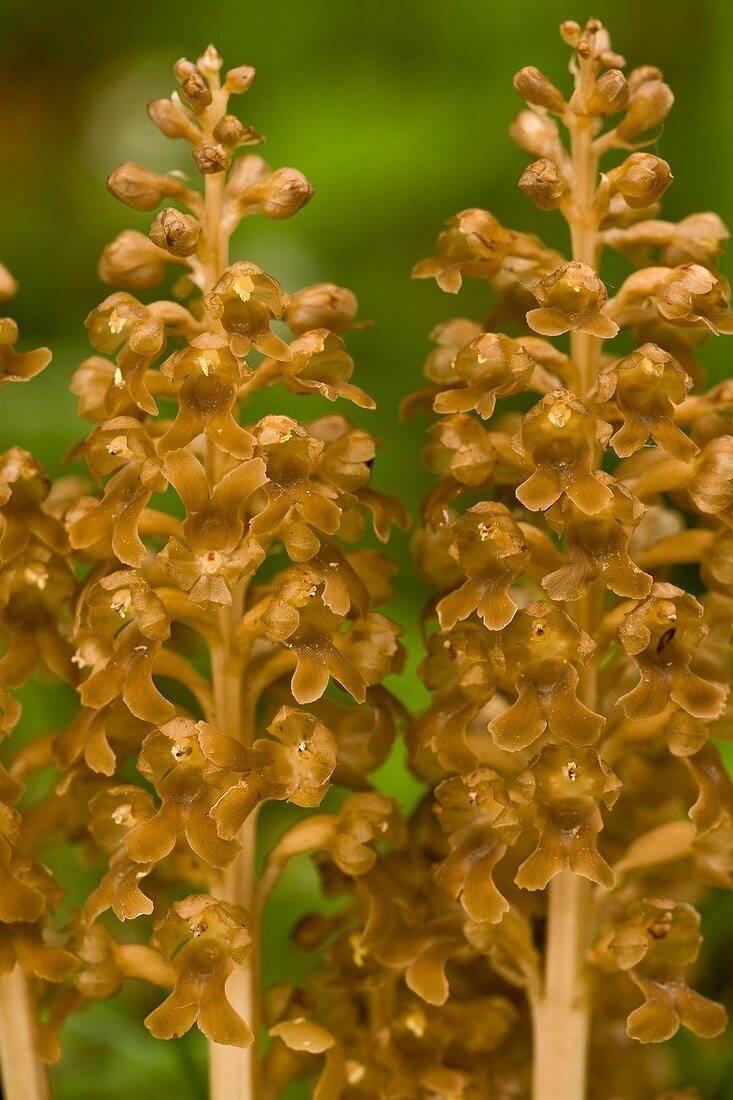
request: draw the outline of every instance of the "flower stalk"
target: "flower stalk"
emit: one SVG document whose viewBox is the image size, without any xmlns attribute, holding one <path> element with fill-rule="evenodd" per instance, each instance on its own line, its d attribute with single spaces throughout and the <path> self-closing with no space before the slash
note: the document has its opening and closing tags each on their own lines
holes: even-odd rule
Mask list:
<svg viewBox="0 0 733 1100">
<path fill-rule="evenodd" d="M 133 163 L 120 166 L 107 180 L 111 194 L 138 211 L 157 211 L 148 234 L 124 230 L 103 252 L 99 275 L 119 287 L 86 320 L 96 353 L 79 366 L 72 383 L 81 414 L 94 425 L 71 458 L 82 461 L 94 485 L 74 475 L 52 486 L 32 457 L 16 449 L 2 458 L 0 493 L 0 682 L 11 692 L 38 669 L 67 679 L 78 690 L 80 709 L 69 726 L 20 751 L 0 778 L 3 819 L 0 850 L 0 968 L 17 960 L 40 983 L 38 1053 L 48 1063 L 61 1057 L 59 1030 L 69 1013 L 118 992 L 127 980 L 152 982 L 164 996 L 143 1022 L 157 1039 L 176 1039 L 196 1025 L 208 1040 L 211 1100 L 260 1100 L 273 1077 L 261 1068 L 261 1028 L 268 1027 L 278 1071 L 300 1072 L 303 1053 L 323 1051 L 302 1028 L 297 993 L 265 995 L 261 975 L 264 902 L 290 858 L 320 848 L 319 814 L 309 814 L 283 837 L 260 882 L 257 877 L 257 822 L 266 802 L 287 802 L 314 811 L 334 781 L 362 792 L 397 736 L 397 704 L 381 682 L 403 662 L 399 628 L 375 609 L 390 597 L 390 569 L 379 552 L 358 546 L 369 520 L 383 543 L 394 523 L 406 525 L 404 509 L 369 486 L 377 440 L 330 408 L 337 399 L 373 409 L 372 399 L 350 380 L 354 365 L 342 338 L 356 323 L 357 301 L 350 291 L 325 282 L 290 294 L 252 261 L 229 261 L 229 239 L 245 217 L 287 219 L 309 202 L 313 188 L 297 169 L 276 169 L 246 149 L 264 140 L 227 111 L 229 99 L 250 89 L 256 73 L 245 65 L 221 74 L 222 59 L 212 46 L 196 61 L 176 62 L 177 92 L 148 106 L 151 120 L 167 137 L 188 141 L 204 194 L 179 173 L 161 176 Z M 68 839 L 99 855 L 100 878 L 67 933 L 50 922 L 63 894 L 34 855 Z M 28 380 L 48 362 L 46 351 L 15 353 L 16 328 L 2 321 L 1 380 Z M 318 404 L 310 424 L 279 413 L 276 386 Z M 23 818 L 16 810 L 27 777 L 41 769 L 54 778 Z M 252 392 L 273 393 L 269 411 L 253 423 L 242 423 Z M 1 735 L 9 735 L 18 718 L 17 703 L 3 694 Z M 145 302 L 138 298 L 171 277 L 170 296 Z M 107 912 L 134 929 L 117 940 Z"/>
<path fill-rule="evenodd" d="M 49 1100 L 50 1095 L 47 1070 L 37 1054 L 36 1045 L 36 1008 L 32 1000 L 27 979 L 20 966 L 16 965 L 12 971 L 0 977 L 0 1072 L 3 1095 L 11 1100 Z"/>
<path fill-rule="evenodd" d="M 547 926 L 544 979 L 540 994 L 531 1000 L 534 1037 L 532 1100 L 584 1100 L 588 1092 L 588 1052 L 592 1007 L 592 995 L 586 957 L 592 941 L 592 882 L 565 868 L 548 885 Z M 575 93 L 577 108 L 568 118 L 573 187 L 572 201 L 564 210 L 571 238 L 572 259 L 598 270 L 601 258 L 598 242 L 598 213 L 594 203 L 598 178 L 598 158 L 593 147 L 593 117 L 588 108 L 593 93 L 595 60 L 591 52 L 589 56 L 578 56 Z M 571 357 L 577 369 L 578 397 L 587 407 L 593 403 L 602 341 L 587 332 L 571 332 Z M 580 626 L 592 637 L 597 628 L 604 601 L 603 582 L 596 580 L 578 603 L 575 615 Z M 581 671 L 579 696 L 591 711 L 598 706 L 597 673 L 593 663 Z M 600 450 L 595 465 L 600 466 Z"/>
<path fill-rule="evenodd" d="M 712 739 L 727 736 L 727 673 L 704 639 L 726 630 L 717 620 L 731 599 L 719 568 L 703 561 L 717 538 L 727 543 L 728 412 L 708 418 L 709 404 L 728 390 L 687 396 L 703 379 L 696 353 L 706 334 L 733 332 L 728 285 L 716 271 L 718 244 L 728 233 L 715 215 L 693 215 L 677 225 L 659 219 L 659 200 L 673 181 L 669 164 L 644 150 L 673 105 L 671 92 L 652 65 L 623 74 L 624 63 L 598 20 L 584 27 L 565 22 L 560 34 L 573 51 L 574 88 L 568 97 L 535 67 L 516 73 L 515 88 L 528 104 L 512 125 L 512 137 L 534 157 L 518 186 L 542 211 L 560 211 L 569 228 L 569 256 L 547 248 L 537 238 L 507 229 L 485 210 L 468 209 L 451 218 L 434 255 L 413 271 L 455 294 L 466 277 L 487 281 L 499 297 L 483 325 L 458 317 L 437 327 L 426 371 L 430 385 L 407 402 L 404 410 L 437 412 L 425 462 L 439 477 L 423 506 L 416 561 L 436 593 L 426 612 L 426 651 L 421 675 L 433 699 L 410 737 L 411 764 L 432 790 L 426 800 L 444 831 L 443 851 L 418 814 L 410 825 L 418 851 L 432 851 L 433 877 L 454 905 L 430 899 L 434 933 L 413 946 L 405 983 L 427 1001 L 467 1015 L 480 992 L 525 998 L 531 1029 L 527 1035 L 503 1005 L 510 1038 L 487 1058 L 490 1087 L 478 1066 L 463 1062 L 468 1087 L 500 1096 L 509 1085 L 536 1100 L 584 1100 L 599 1089 L 626 1096 L 653 1096 L 660 1064 L 633 1045 L 664 1042 L 683 1024 L 703 1038 L 719 1034 L 726 1022 L 723 1008 L 690 991 L 685 973 L 701 946 L 694 883 L 733 886 L 731 875 L 700 860 L 701 850 L 718 852 L 731 819 L 730 785 Z M 628 256 L 635 268 L 610 301 L 600 273 L 606 247 Z M 678 565 L 698 561 L 702 602 L 676 585 Z M 683 793 L 687 778 L 709 765 L 715 778 L 693 806 Z M 617 166 L 599 171 L 602 159 L 615 149 L 629 155 Z M 612 342 L 625 329 L 635 350 L 622 356 Z M 616 1015 L 624 1005 L 629 1043 L 619 1042 Z M 629 977 L 644 1001 L 635 1007 L 621 976 Z M 511 1067 L 519 1049 L 531 1071 L 524 1077 Z M 473 978 L 482 958 L 490 974 Z"/>
</svg>

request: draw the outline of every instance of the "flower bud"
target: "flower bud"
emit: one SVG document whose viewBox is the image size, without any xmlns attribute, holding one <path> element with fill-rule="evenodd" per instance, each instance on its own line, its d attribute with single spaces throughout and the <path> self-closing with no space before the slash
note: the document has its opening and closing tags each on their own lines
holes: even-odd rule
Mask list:
<svg viewBox="0 0 733 1100">
<path fill-rule="evenodd" d="M 233 94 L 241 94 L 249 90 L 256 78 L 256 71 L 252 66 L 242 65 L 229 70 L 226 74 L 225 81 L 225 86 L 226 90 Z"/>
<path fill-rule="evenodd" d="M 197 71 L 195 64 L 186 58 L 180 58 L 174 63 L 173 70 L 175 76 L 180 84 L 186 79 Z"/>
<path fill-rule="evenodd" d="M 520 148 L 533 155 L 542 157 L 551 156 L 557 148 L 559 142 L 557 128 L 554 120 L 529 110 L 522 110 L 511 123 L 509 132 L 512 139 Z"/>
<path fill-rule="evenodd" d="M 624 141 L 630 141 L 654 128 L 665 120 L 674 102 L 674 97 L 669 87 L 660 80 L 652 79 L 643 82 L 632 95 L 628 111 L 617 127 L 618 137 Z"/>
<path fill-rule="evenodd" d="M 197 67 L 207 78 L 219 72 L 222 66 L 222 59 L 216 48 L 211 43 L 206 49 L 204 53 L 197 61 Z"/>
<path fill-rule="evenodd" d="M 612 69 L 605 72 L 597 81 L 588 102 L 588 110 L 590 114 L 603 116 L 616 114 L 625 107 L 629 97 L 629 90 L 627 82 L 622 72 L 617 69 Z"/>
<path fill-rule="evenodd" d="M 648 81 L 654 81 L 661 80 L 663 75 L 660 69 L 654 66 L 648 65 L 644 65 L 636 68 L 630 72 L 627 78 L 631 96 L 634 96 L 642 84 Z"/>
<path fill-rule="evenodd" d="M 154 244 L 175 256 L 184 257 L 193 254 L 196 250 L 200 233 L 200 224 L 194 217 L 185 214 L 174 208 L 168 207 L 159 213 L 152 224 L 149 235 Z"/>
<path fill-rule="evenodd" d="M 212 94 L 201 73 L 194 69 L 194 71 L 182 81 L 181 89 L 182 94 L 195 112 L 200 113 L 207 108 L 212 101 Z"/>
<path fill-rule="evenodd" d="M 581 26 L 576 22 L 571 20 L 567 20 L 560 24 L 560 34 L 564 42 L 571 47 L 575 47 L 580 40 L 581 32 Z"/>
<path fill-rule="evenodd" d="M 203 175 L 215 174 L 226 170 L 230 163 L 230 153 L 224 146 L 218 143 L 204 143 L 194 147 L 191 154 L 198 169 Z"/>
<path fill-rule="evenodd" d="M 641 209 L 650 206 L 659 200 L 674 180 L 669 164 L 657 156 L 642 151 L 631 155 L 620 166 L 609 173 L 609 180 L 613 188 L 623 196 L 628 206 L 634 209 Z"/>
<path fill-rule="evenodd" d="M 543 211 L 550 211 L 558 208 L 569 189 L 567 183 L 560 176 L 556 165 L 552 161 L 542 157 L 527 167 L 519 181 L 519 188 L 526 195 Z"/>
<path fill-rule="evenodd" d="M 256 201 L 251 196 L 257 192 L 258 184 L 270 174 L 270 168 L 266 161 L 257 154 L 248 154 L 237 158 L 233 165 L 227 181 L 226 194 L 228 200 L 246 205 L 252 201 Z"/>
<path fill-rule="evenodd" d="M 155 126 L 167 137 L 172 139 L 184 138 L 197 143 L 200 138 L 200 132 L 197 126 L 180 107 L 176 106 L 171 99 L 161 98 L 150 102 L 147 109 L 149 117 Z"/>
<path fill-rule="evenodd" d="M 529 103 L 533 105 L 543 107 L 555 114 L 564 114 L 566 103 L 560 91 L 552 84 L 550 80 L 535 67 L 527 66 L 519 71 L 514 78 L 513 85 L 515 90 Z"/>
<path fill-rule="evenodd" d="M 355 295 L 349 290 L 330 283 L 321 283 L 304 288 L 292 295 L 285 311 L 284 318 L 291 331 L 297 335 L 315 328 L 325 328 L 337 333 L 352 327 L 357 312 L 358 304 Z"/>
<path fill-rule="evenodd" d="M 229 148 L 233 148 L 239 144 L 245 134 L 245 129 L 243 125 L 236 116 L 229 114 L 225 114 L 217 123 L 213 131 L 213 136 L 216 141 Z"/>
<path fill-rule="evenodd" d="M 5 266 L 0 263 L 0 305 L 4 305 L 8 301 L 13 298 L 17 291 L 17 282 Z"/>
<path fill-rule="evenodd" d="M 282 168 L 275 171 L 262 182 L 259 199 L 262 211 L 269 218 L 280 220 L 293 216 L 308 203 L 313 194 L 313 188 L 302 173 L 293 168 Z"/>
<path fill-rule="evenodd" d="M 181 198 L 187 194 L 187 188 L 173 177 L 160 175 L 134 163 L 126 163 L 113 170 L 107 181 L 107 188 L 115 198 L 136 210 L 145 211 L 153 210 L 167 197 Z"/>
<path fill-rule="evenodd" d="M 123 232 L 105 248 L 99 263 L 99 275 L 103 282 L 122 286 L 128 289 L 149 289 L 158 285 L 164 276 L 166 264 L 170 262 L 152 242 L 141 233 L 131 230 Z"/>
</svg>

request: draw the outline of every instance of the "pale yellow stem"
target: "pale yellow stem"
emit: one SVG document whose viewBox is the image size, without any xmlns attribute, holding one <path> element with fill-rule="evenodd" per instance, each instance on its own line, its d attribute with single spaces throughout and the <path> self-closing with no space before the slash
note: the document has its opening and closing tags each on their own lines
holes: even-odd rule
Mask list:
<svg viewBox="0 0 733 1100">
<path fill-rule="evenodd" d="M 238 838 L 243 849 L 222 875 L 215 889 L 220 900 L 243 907 L 248 915 L 254 946 L 246 965 L 236 965 L 227 983 L 226 992 L 232 1006 L 251 1028 L 254 1038 L 250 1047 L 242 1048 L 209 1042 L 209 1078 L 210 1100 L 257 1100 L 260 1096 L 260 1001 L 261 997 L 260 952 L 261 919 L 256 893 L 256 817 L 253 813 L 246 822 Z M 245 661 L 236 641 L 236 629 L 242 617 L 246 585 L 242 581 L 231 606 L 218 611 L 218 635 L 211 647 L 214 722 L 219 731 L 246 744 L 251 744 L 254 734 L 253 717 L 245 711 L 243 693 Z M 206 176 L 204 201 L 201 219 L 202 234 L 199 258 L 205 285 L 201 289 L 205 293 L 217 282 L 228 264 L 228 236 L 221 225 L 226 176 L 223 172 Z M 225 456 L 209 441 L 206 464 L 209 481 L 215 485 L 225 472 Z M 211 137 L 211 126 L 224 108 L 216 78 L 210 82 L 215 101 L 201 124 L 206 137 Z"/>
<path fill-rule="evenodd" d="M 588 1085 L 588 1051 L 592 1009 L 592 997 L 585 961 L 592 917 L 592 883 L 566 869 L 555 877 L 548 888 L 547 926 L 544 979 L 540 991 L 531 998 L 534 1039 L 532 1100 L 586 1100 Z M 592 205 L 597 183 L 598 158 L 593 146 L 592 118 L 569 111 L 567 121 L 571 142 L 573 178 L 573 199 L 567 218 L 571 234 L 572 258 L 597 269 L 600 252 L 597 217 Z M 583 333 L 571 334 L 571 357 L 577 369 L 577 398 L 591 407 L 599 368 L 600 340 Z M 592 635 L 602 614 L 604 586 L 593 585 L 585 597 L 569 607 L 569 614 Z M 581 673 L 579 695 L 592 710 L 597 707 L 597 665 L 592 661 Z M 582 61 L 577 83 L 579 108 L 589 94 L 593 80 L 593 65 Z"/>
<path fill-rule="evenodd" d="M 588 1035 L 590 1020 L 590 1005 L 584 967 L 584 957 L 587 938 L 587 922 L 591 899 L 591 883 L 565 869 L 552 882 L 549 891 L 544 989 L 534 1006 L 533 1097 L 537 1100 L 581 1100 L 586 1096 Z"/>
<path fill-rule="evenodd" d="M 0 1074 L 2 1081 L 2 1095 L 5 1100 L 49 1100 L 50 1094 L 47 1071 L 36 1053 L 36 1011 L 25 974 L 17 965 L 10 973 L 0 977 Z"/>
</svg>

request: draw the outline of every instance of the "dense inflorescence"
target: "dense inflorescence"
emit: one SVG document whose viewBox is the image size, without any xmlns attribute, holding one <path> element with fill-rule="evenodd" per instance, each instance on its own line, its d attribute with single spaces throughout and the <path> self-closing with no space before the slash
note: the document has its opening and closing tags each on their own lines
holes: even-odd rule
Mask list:
<svg viewBox="0 0 733 1100">
<path fill-rule="evenodd" d="M 602 27 L 593 21 L 584 29 L 565 23 L 562 36 L 574 49 L 575 88 L 569 100 L 536 68 L 519 71 L 514 87 L 529 104 L 512 126 L 512 137 L 536 159 L 521 176 L 520 188 L 541 210 L 560 210 L 572 231 L 569 257 L 547 249 L 536 238 L 506 230 L 485 210 L 463 210 L 440 237 L 437 256 L 418 264 L 414 274 L 455 293 L 464 277 L 486 279 L 495 287 L 510 336 L 458 318 L 438 326 L 421 402 L 440 414 L 426 458 L 440 479 L 425 503 L 417 556 L 437 591 L 423 679 L 434 698 L 412 741 L 415 766 L 432 784 L 449 851 L 433 873 L 467 916 L 466 938 L 502 958 L 524 942 L 523 979 L 534 1027 L 535 1097 L 582 1095 L 562 1058 L 579 1063 L 593 1013 L 590 1095 L 648 1096 L 654 1085 L 654 1062 L 641 1059 L 634 1086 L 614 1018 L 626 1010 L 628 1035 L 644 1043 L 666 1040 L 683 1024 L 704 1037 L 718 1034 L 726 1022 L 723 1009 L 690 990 L 686 975 L 700 945 L 695 883 L 730 887 L 731 786 L 712 738 L 726 737 L 731 586 L 723 565 L 730 536 L 730 385 L 704 389 L 697 351 L 707 335 L 733 331 L 728 285 L 715 268 L 726 229 L 714 214 L 693 215 L 676 224 L 659 219 L 659 200 L 673 180 L 668 164 L 642 148 L 655 140 L 673 99 L 658 70 L 646 65 L 625 75 Z M 604 248 L 619 251 L 636 266 L 610 300 L 599 273 Z M 609 169 L 598 161 L 616 150 L 625 158 Z M 549 341 L 569 332 L 569 344 Z"/>
<path fill-rule="evenodd" d="M 1 460 L 0 537 L 3 690 L 14 690 L 39 668 L 75 685 L 80 704 L 71 724 L 22 748 L 0 781 L 4 825 L 0 842 L 0 967 L 44 980 L 31 996 L 42 1007 L 41 1056 L 58 1058 L 57 1027 L 84 1002 L 114 995 L 129 977 L 160 985 L 160 1002 L 144 1021 L 155 1037 L 172 1038 L 197 1025 L 209 1040 L 212 1097 L 259 1097 L 260 954 L 266 896 L 291 853 L 311 851 L 324 843 L 315 818 L 285 834 L 263 880 L 255 863 L 257 812 L 270 799 L 315 809 L 333 781 L 356 790 L 343 809 L 357 838 L 381 824 L 383 797 L 369 791 L 368 773 L 387 758 L 401 710 L 381 682 L 401 665 L 400 629 L 376 609 L 389 598 L 391 568 L 379 551 L 358 546 L 369 524 L 384 542 L 393 523 L 405 523 L 402 508 L 368 486 L 378 442 L 322 401 L 320 416 L 308 424 L 278 411 L 278 392 L 374 407 L 370 398 L 350 380 L 353 368 L 343 337 L 356 324 L 357 301 L 350 291 L 324 282 L 289 295 L 274 278 L 250 261 L 229 262 L 229 239 L 244 217 L 288 218 L 306 205 L 313 191 L 302 173 L 290 168 L 272 170 L 260 155 L 245 150 L 263 139 L 227 111 L 229 96 L 248 91 L 256 74 L 246 65 L 221 74 L 221 58 L 211 46 L 196 64 L 182 59 L 175 67 L 179 90 L 149 105 L 150 120 L 168 137 L 186 140 L 205 187 L 199 192 L 182 173 L 159 175 L 135 164 L 121 165 L 108 179 L 110 193 L 137 211 L 157 211 L 148 234 L 126 229 L 104 250 L 100 278 L 118 286 L 86 319 L 94 354 L 77 368 L 72 383 L 81 416 L 94 426 L 70 456 L 91 474 L 66 478 L 53 487 L 33 457 L 15 448 Z M 46 928 L 62 893 L 36 858 L 40 850 L 71 843 L 102 873 L 57 946 Z M 16 353 L 13 321 L 2 321 L 2 380 L 27 380 L 46 364 L 47 352 Z M 33 798 L 23 824 L 15 809 L 26 779 L 38 773 L 53 776 Z M 254 394 L 273 388 L 269 411 L 251 424 L 240 416 Z M 10 733 L 19 709 L 4 693 L 2 735 Z M 272 1046 L 298 1045 L 297 1034 L 281 1026 Z M 145 295 L 170 276 L 170 298 Z M 7 1079 L 8 1098 L 45 1095 L 43 1088 L 16 1093 Z M 132 935 L 117 922 L 135 922 Z"/>
<path fill-rule="evenodd" d="M 626 68 L 600 23 L 562 24 L 575 84 L 569 99 L 534 67 L 519 71 L 514 85 L 526 103 L 510 133 L 533 158 L 518 184 L 541 211 L 559 211 L 571 233 L 566 255 L 474 208 L 457 214 L 414 274 L 457 294 L 465 277 L 489 283 L 495 299 L 482 323 L 458 316 L 435 328 L 425 388 L 405 402 L 405 413 L 437 413 L 424 458 L 436 475 L 415 540 L 416 564 L 434 591 L 423 617 L 428 708 L 411 722 L 383 682 L 403 664 L 400 629 L 378 610 L 391 596 L 389 562 L 362 539 L 407 524 L 402 507 L 369 486 L 377 442 L 324 402 L 373 403 L 355 383 L 343 335 L 360 325 L 352 292 L 323 283 L 289 294 L 253 261 L 229 261 L 230 239 L 244 217 L 289 218 L 312 197 L 307 179 L 245 150 L 263 139 L 228 111 L 229 96 L 248 91 L 256 74 L 245 65 L 223 74 L 216 50 L 174 66 L 179 90 L 149 105 L 150 119 L 168 137 L 189 142 L 202 192 L 180 171 L 164 176 L 127 163 L 110 174 L 109 191 L 136 211 L 156 213 L 148 234 L 127 229 L 104 250 L 99 276 L 118 287 L 87 319 L 94 354 L 77 368 L 71 385 L 91 432 L 68 456 L 81 470 L 52 483 L 34 457 L 16 447 L 0 458 L 0 733 L 8 769 L 0 768 L 0 1054 L 7 1100 L 47 1100 L 43 1062 L 61 1057 L 59 1030 L 70 1012 L 117 993 L 129 978 L 160 989 L 144 1022 L 155 1037 L 172 1039 L 197 1026 L 209 1039 L 211 1100 L 276 1100 L 296 1080 L 320 1100 L 676 1100 L 662 1043 L 683 1027 L 706 1039 L 724 1030 L 725 1009 L 693 988 L 706 890 L 733 887 L 733 788 L 716 743 L 733 737 L 730 683 L 733 606 L 733 385 L 707 387 L 697 351 L 708 335 L 733 332 L 728 285 L 716 266 L 728 231 L 711 212 L 666 222 L 658 203 L 674 179 L 668 163 L 650 152 L 673 101 L 656 67 Z M 292 859 L 314 857 L 328 906 L 297 921 L 294 942 L 320 960 L 303 982 L 260 987 L 266 901 Z M 73 720 L 24 743 L 17 692 L 36 677 L 64 682 L 77 703 Z M 426 791 L 408 816 L 369 777 L 387 758 L 403 721 L 411 769 Z M 0 320 L 0 382 L 29 381 L 50 362 L 46 349 L 18 353 L 15 322 Z M 44 861 L 56 848 L 83 860 L 94 884 L 75 909 Z M 305 810 L 256 861 L 259 811 L 268 800 Z M 282 411 L 314 396 L 320 415 L 307 425 Z M 0 304 L 16 291 L 12 277 L 0 267 Z M 616 290 L 610 298 L 600 267 L 610 258 Z M 347 795 L 320 805 L 333 784 Z"/>
<path fill-rule="evenodd" d="M 429 386 L 407 402 L 407 410 L 439 413 L 425 456 L 438 481 L 425 501 L 416 551 L 419 566 L 436 593 L 425 614 L 427 652 L 421 674 L 433 700 L 409 736 L 412 767 L 431 789 L 391 849 L 365 867 L 343 866 L 332 849 L 337 876 L 350 878 L 355 905 L 329 949 L 338 996 L 322 1009 L 338 1044 L 328 1056 L 343 1097 L 533 1097 L 537 1100 L 647 1099 L 664 1088 L 667 1062 L 654 1046 L 684 1026 L 707 1038 L 725 1028 L 725 1009 L 690 988 L 691 972 L 702 940 L 695 902 L 705 887 L 732 887 L 733 789 L 713 740 L 729 737 L 731 582 L 731 384 L 705 389 L 697 351 L 708 335 L 733 331 L 728 285 L 716 267 L 726 229 L 713 213 L 697 214 L 674 223 L 659 218 L 659 200 L 673 180 L 668 164 L 643 148 L 656 141 L 673 99 L 658 70 L 648 65 L 627 73 L 599 23 L 563 24 L 562 35 L 573 50 L 574 89 L 569 99 L 535 68 L 518 72 L 514 86 L 528 104 L 511 127 L 514 139 L 534 157 L 519 186 L 541 210 L 559 210 L 570 227 L 571 251 L 564 256 L 529 234 L 507 230 L 487 211 L 468 208 L 450 219 L 433 255 L 413 272 L 455 294 L 465 278 L 487 281 L 497 299 L 483 324 L 461 317 L 439 324 L 426 368 Z M 610 298 L 599 273 L 605 249 L 615 250 L 635 266 Z"/>
</svg>

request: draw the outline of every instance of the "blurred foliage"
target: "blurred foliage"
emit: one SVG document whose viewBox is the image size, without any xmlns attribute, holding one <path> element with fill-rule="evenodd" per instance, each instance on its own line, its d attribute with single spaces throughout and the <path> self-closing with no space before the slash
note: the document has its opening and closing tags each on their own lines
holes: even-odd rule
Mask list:
<svg viewBox="0 0 733 1100">
<path fill-rule="evenodd" d="M 711 207 L 733 222 L 733 150 L 728 123 L 729 66 L 733 41 L 733 6 L 723 0 L 599 0 L 592 10 L 574 0 L 279 0 L 278 4 L 215 0 L 204 3 L 130 0 L 118 6 L 82 0 L 0 0 L 2 235 L 0 257 L 22 283 L 13 311 L 21 325 L 22 348 L 48 343 L 56 357 L 44 377 L 3 391 L 0 447 L 18 443 L 32 450 L 57 474 L 61 456 L 81 433 L 67 385 L 72 368 L 89 352 L 82 320 L 106 292 L 95 274 L 100 248 L 121 229 L 137 223 L 103 189 L 107 173 L 125 159 L 159 170 L 187 168 L 183 144 L 169 143 L 147 122 L 145 104 L 172 89 L 171 63 L 180 55 L 195 57 L 213 40 L 229 65 L 252 63 L 261 76 L 241 104 L 244 120 L 270 136 L 264 152 L 274 167 L 290 164 L 304 171 L 316 188 L 314 201 L 287 224 L 245 223 L 234 242 L 234 256 L 255 260 L 290 289 L 326 279 L 354 288 L 373 327 L 352 337 L 349 348 L 357 359 L 357 379 L 378 399 L 378 412 L 353 417 L 378 434 L 386 446 L 375 470 L 377 486 L 404 497 L 414 513 L 429 481 L 419 462 L 426 422 L 397 423 L 397 405 L 419 383 L 429 330 L 451 314 L 479 312 L 485 284 L 467 288 L 460 306 L 433 286 L 409 281 L 411 263 L 429 253 L 443 219 L 470 205 L 489 209 L 505 224 L 553 234 L 548 243 L 564 247 L 563 224 L 539 214 L 514 186 L 527 160 L 505 134 L 519 103 L 511 87 L 512 74 L 524 64 L 535 64 L 559 83 L 569 53 L 556 34 L 560 19 L 599 17 L 610 27 L 615 46 L 632 62 L 661 66 L 678 99 L 658 148 L 677 176 L 664 204 L 670 218 Z M 181 1100 L 205 1097 L 204 1049 L 199 1036 L 177 1043 L 156 1042 L 141 1024 L 151 993 L 131 988 L 122 998 L 79 1015 L 66 1028 L 66 1059 L 55 1075 L 58 1100 L 115 1100 L 175 1095 Z M 267 976 L 272 982 L 294 977 L 305 959 L 287 940 L 290 926 L 318 897 L 315 875 L 305 863 L 286 874 L 268 910 Z M 676 1047 L 680 1083 L 696 1083 L 705 1100 L 733 1099 L 733 1033 L 711 1044 L 682 1039 Z M 424 701 L 414 671 L 419 655 L 417 621 L 425 590 L 410 571 L 407 537 L 393 549 L 400 568 L 393 613 L 406 626 L 413 659 L 397 690 L 415 708 Z M 708 908 L 705 918 L 708 952 L 705 992 L 732 1002 L 733 984 L 729 949 L 733 899 L 726 896 Z M 56 726 L 69 702 L 58 688 L 43 687 L 24 694 L 26 735 Z M 410 806 L 419 793 L 397 754 L 379 779 Z M 726 375 L 728 351 L 721 340 L 709 345 L 704 358 L 714 378 Z M 288 812 L 264 815 L 263 843 L 284 826 Z M 66 869 L 83 892 L 88 870 L 73 864 Z"/>
</svg>

